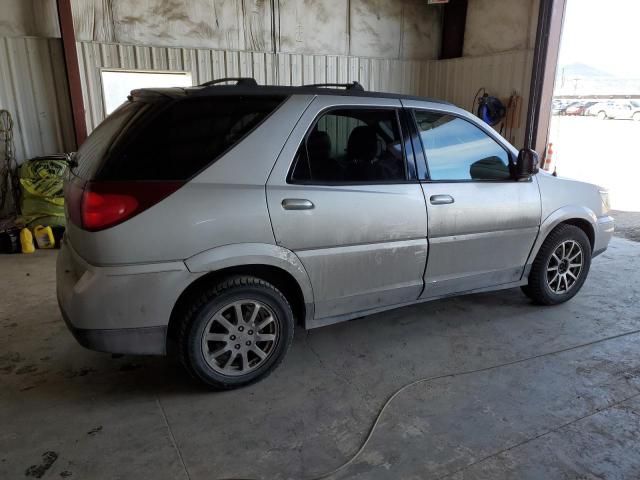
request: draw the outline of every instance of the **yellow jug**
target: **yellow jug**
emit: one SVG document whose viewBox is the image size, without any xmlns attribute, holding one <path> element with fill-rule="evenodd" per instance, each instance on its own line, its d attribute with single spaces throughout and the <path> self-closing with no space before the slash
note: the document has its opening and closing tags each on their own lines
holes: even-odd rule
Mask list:
<svg viewBox="0 0 640 480">
<path fill-rule="evenodd" d="M 43 249 L 50 249 L 55 247 L 55 238 L 53 234 L 52 228 L 49 226 L 46 227 L 39 225 L 34 228 L 34 234 L 38 248 Z"/>
<path fill-rule="evenodd" d="M 22 253 L 34 253 L 35 249 L 33 238 L 32 234 L 28 228 L 23 228 L 20 233 L 20 238 Z"/>
</svg>

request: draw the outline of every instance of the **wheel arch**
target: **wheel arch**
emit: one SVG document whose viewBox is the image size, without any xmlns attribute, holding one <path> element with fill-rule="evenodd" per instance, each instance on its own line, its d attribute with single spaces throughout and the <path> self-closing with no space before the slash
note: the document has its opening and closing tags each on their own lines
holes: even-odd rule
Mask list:
<svg viewBox="0 0 640 480">
<path fill-rule="evenodd" d="M 584 231 L 588 238 L 593 252 L 595 245 L 595 237 L 597 218 L 596 214 L 588 208 L 580 206 L 567 206 L 559 209 L 550 214 L 541 224 L 538 236 L 533 246 L 526 264 L 525 278 L 528 275 L 529 271 L 543 243 L 552 231 L 561 224 L 566 224 L 573 225 Z"/>
<path fill-rule="evenodd" d="M 575 226 L 579 228 L 584 231 L 588 238 L 593 252 L 595 245 L 595 230 L 593 225 L 588 221 L 582 218 L 571 218 L 573 219 L 568 219 L 561 222 L 557 225 L 566 224 Z"/>
<path fill-rule="evenodd" d="M 186 260 L 185 263 L 189 271 L 202 274 L 182 291 L 174 305 L 170 317 L 167 332 L 167 347 L 176 338 L 177 328 L 180 323 L 180 314 L 183 310 L 202 289 L 232 275 L 251 275 L 262 279 L 272 284 L 282 292 L 290 303 L 296 320 L 306 326 L 314 313 L 313 293 L 309 278 L 303 265 L 294 253 L 279 246 L 266 244 L 235 244 L 215 248 L 196 255 Z"/>
</svg>

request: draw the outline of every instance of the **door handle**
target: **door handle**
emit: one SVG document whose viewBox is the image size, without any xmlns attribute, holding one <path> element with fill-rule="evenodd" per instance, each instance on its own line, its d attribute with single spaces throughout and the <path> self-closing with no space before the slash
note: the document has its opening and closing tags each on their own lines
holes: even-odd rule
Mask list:
<svg viewBox="0 0 640 480">
<path fill-rule="evenodd" d="M 310 201 L 306 199 L 284 199 L 281 204 L 284 210 L 308 210 L 314 208 L 314 204 Z"/>
<path fill-rule="evenodd" d="M 450 195 L 442 194 L 438 194 L 440 195 L 432 195 L 430 198 L 430 203 L 433 205 L 437 205 L 450 204 L 454 203 L 454 198 Z"/>
</svg>

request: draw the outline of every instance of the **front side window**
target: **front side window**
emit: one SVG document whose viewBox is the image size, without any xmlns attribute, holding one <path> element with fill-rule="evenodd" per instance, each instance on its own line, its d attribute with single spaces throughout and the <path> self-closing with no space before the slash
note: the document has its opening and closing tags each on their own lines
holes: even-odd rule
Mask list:
<svg viewBox="0 0 640 480">
<path fill-rule="evenodd" d="M 318 183 L 337 183 L 382 182 L 400 181 L 406 179 L 404 155 L 397 114 L 394 109 L 339 109 L 325 113 L 317 120 L 306 136 L 299 149 L 289 178 L 289 182 Z"/>
<path fill-rule="evenodd" d="M 507 151 L 481 129 L 466 120 L 450 115 L 435 112 L 415 111 L 415 117 L 427 159 L 430 179 L 442 181 L 475 180 L 510 180 L 509 157 Z"/>
</svg>

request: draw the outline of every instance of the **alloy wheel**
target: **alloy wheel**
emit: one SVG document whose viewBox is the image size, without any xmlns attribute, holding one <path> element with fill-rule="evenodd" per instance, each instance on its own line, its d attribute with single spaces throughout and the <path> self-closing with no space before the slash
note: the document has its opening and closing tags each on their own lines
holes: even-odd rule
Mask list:
<svg viewBox="0 0 640 480">
<path fill-rule="evenodd" d="M 558 245 L 551 255 L 547 264 L 547 284 L 550 290 L 556 294 L 565 294 L 575 285 L 582 271 L 584 258 L 583 257 L 583 250 L 579 243 L 573 240 L 566 240 Z"/>
<path fill-rule="evenodd" d="M 215 312 L 205 327 L 202 340 L 202 353 L 209 366 L 218 373 L 229 376 L 238 376 L 245 375 L 255 370 L 265 363 L 272 355 L 279 340 L 280 331 L 279 320 L 271 308 L 265 304 L 256 300 L 247 299 L 229 303 Z"/>
</svg>

